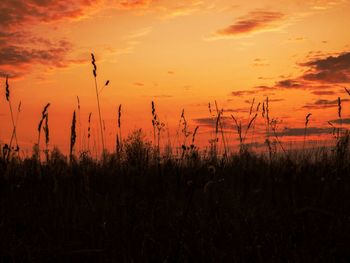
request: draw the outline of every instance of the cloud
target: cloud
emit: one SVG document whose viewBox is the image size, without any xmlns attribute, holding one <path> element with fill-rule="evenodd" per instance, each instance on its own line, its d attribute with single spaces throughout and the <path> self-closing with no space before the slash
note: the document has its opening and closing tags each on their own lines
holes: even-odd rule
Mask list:
<svg viewBox="0 0 350 263">
<path fill-rule="evenodd" d="M 304 127 L 300 128 L 290 128 L 286 127 L 283 131 L 277 132 L 276 135 L 280 137 L 287 136 L 304 136 L 305 134 L 305 129 Z M 319 135 L 332 133 L 332 128 L 311 127 L 310 127 L 308 127 L 307 130 L 307 135 Z"/>
<path fill-rule="evenodd" d="M 303 108 L 310 109 L 320 109 L 327 108 L 338 107 L 338 100 L 333 100 L 319 99 L 321 100 L 317 100 L 313 103 L 310 103 L 304 106 L 303 107 Z M 350 101 L 349 100 L 349 99 L 343 99 L 342 102 Z"/>
<path fill-rule="evenodd" d="M 66 0 L 16 0 L 18 1 L 10 0 L 2 0 L 0 4 L 0 10 L 1 14 L 0 21 L 0 26 L 11 30 L 18 26 L 22 25 L 35 24 L 41 22 L 47 22 L 56 21 L 65 18 L 76 18 L 85 14 L 87 9 L 100 2 L 99 0 L 77 0 L 67 4 Z"/>
<path fill-rule="evenodd" d="M 224 36 L 233 36 L 242 34 L 246 34 L 258 31 L 270 29 L 276 27 L 276 22 L 282 20 L 285 16 L 283 13 L 274 11 L 256 10 L 249 13 L 245 16 L 241 17 L 234 23 L 224 28 L 217 31 L 215 35 Z"/>
<path fill-rule="evenodd" d="M 123 0 L 120 4 L 121 7 L 129 9 L 132 8 L 141 8 L 149 6 L 149 4 L 153 1 L 151 0 Z"/>
<path fill-rule="evenodd" d="M 45 23 L 47 24 L 64 19 L 76 19 L 81 17 L 103 0 L 78 0 L 68 4 L 65 0 L 2 0 L 0 3 L 0 36 L 0 75 L 8 75 L 12 77 L 20 76 L 28 72 L 32 66 L 39 64 L 46 65 L 50 67 L 65 67 L 72 63 L 76 63 L 81 62 L 81 60 L 69 58 L 69 54 L 73 49 L 73 44 L 68 41 L 63 39 L 53 40 L 46 37 L 39 37 L 33 34 L 31 30 L 34 26 Z"/>
<path fill-rule="evenodd" d="M 256 67 L 265 67 L 270 65 L 266 60 L 258 58 L 254 59 L 254 61 L 253 66 Z"/>
<path fill-rule="evenodd" d="M 300 64 L 303 66 L 310 68 L 308 72 L 302 76 L 303 79 L 311 81 L 315 81 L 325 83 L 350 83 L 350 52 L 346 52 L 340 54 L 336 56 L 330 56 L 326 58 L 320 59 L 316 59 Z"/>
<path fill-rule="evenodd" d="M 224 109 L 224 112 L 227 113 L 248 113 L 249 111 L 249 109 L 247 108 L 227 108 L 229 109 Z"/>
<path fill-rule="evenodd" d="M 340 119 L 342 120 L 338 119 L 334 120 L 330 120 L 329 122 L 337 124 L 350 124 L 350 118 L 346 118 L 344 119 Z"/>
<path fill-rule="evenodd" d="M 240 96 L 251 95 L 256 93 L 256 91 L 252 90 L 237 90 L 239 91 L 235 91 L 231 92 L 231 95 L 234 96 Z"/>
<path fill-rule="evenodd" d="M 20 76 L 28 72 L 37 65 L 48 65 L 51 67 L 66 67 L 73 63 L 79 63 L 83 60 L 73 58 L 75 52 L 78 48 L 65 39 L 54 39 L 49 35 L 38 37 L 33 29 L 37 26 L 54 26 L 56 22 L 63 21 L 74 21 L 89 17 L 105 8 L 111 8 L 117 10 L 146 9 L 151 12 L 150 7 L 154 7 L 153 11 L 174 16 L 173 12 L 181 13 L 181 15 L 185 15 L 185 8 L 200 10 L 204 5 L 203 1 L 195 0 L 182 0 L 171 2 L 156 0 L 76 0 L 68 3 L 66 0 L 0 0 L 0 59 L 1 63 L 0 68 L 0 75 Z M 131 53 L 136 44 L 134 40 L 149 33 L 151 29 L 146 28 L 140 31 L 126 37 L 129 42 L 127 47 L 119 49 L 116 54 Z"/>
<path fill-rule="evenodd" d="M 305 72 L 294 78 L 286 78 L 276 82 L 273 86 L 265 86 L 265 90 L 288 89 L 304 89 L 313 90 L 313 94 L 318 95 L 331 95 L 335 94 L 332 90 L 337 86 L 333 84 L 350 84 L 350 52 L 339 53 L 336 55 L 324 57 L 318 52 L 310 52 L 309 54 L 314 55 L 314 59 L 309 57 L 307 61 L 303 63 L 299 63 L 298 65 L 305 68 Z"/>
<path fill-rule="evenodd" d="M 282 80 L 276 83 L 276 86 L 282 88 L 299 88 L 305 86 L 302 83 L 297 80 L 289 79 L 284 79 L 286 80 Z"/>
<path fill-rule="evenodd" d="M 330 90 L 323 90 L 325 91 L 321 90 L 315 90 L 317 91 L 313 91 L 312 94 L 320 96 L 329 95 L 335 95 L 335 92 Z"/>
<path fill-rule="evenodd" d="M 239 96 L 237 97 L 251 96 L 258 93 L 264 93 L 272 91 L 276 88 L 272 87 L 266 86 L 261 85 L 263 86 L 257 86 L 252 90 L 240 90 L 231 92 L 231 96 Z"/>
<path fill-rule="evenodd" d="M 216 121 L 218 120 L 214 117 L 206 117 L 202 118 L 197 118 L 192 120 L 197 123 L 199 125 L 207 127 L 211 127 L 211 128 L 216 126 Z M 221 116 L 220 121 L 221 119 L 221 123 L 225 126 L 230 123 L 231 119 L 232 121 L 231 117 L 225 116 Z"/>
</svg>

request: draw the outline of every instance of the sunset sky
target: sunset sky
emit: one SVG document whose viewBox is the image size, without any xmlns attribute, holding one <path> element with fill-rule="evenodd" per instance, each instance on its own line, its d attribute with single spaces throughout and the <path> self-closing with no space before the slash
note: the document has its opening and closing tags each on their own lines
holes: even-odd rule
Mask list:
<svg viewBox="0 0 350 263">
<path fill-rule="evenodd" d="M 49 102 L 50 146 L 58 145 L 64 152 L 68 150 L 72 112 L 77 109 L 77 95 L 80 99 L 81 111 L 79 116 L 81 141 L 86 137 L 88 116 L 92 111 L 93 139 L 98 144 L 98 119 L 94 81 L 90 53 L 95 53 L 97 68 L 97 79 L 100 89 L 108 79 L 110 83 L 101 94 L 102 113 L 106 128 L 106 143 L 109 149 L 114 149 L 118 106 L 122 104 L 122 117 L 123 135 L 136 128 L 142 128 L 152 139 L 151 103 L 153 99 L 160 119 L 168 126 L 173 139 L 183 108 L 191 131 L 198 125 L 198 141 L 200 145 L 207 145 L 213 129 L 213 118 L 209 115 L 208 105 L 216 100 L 220 109 L 224 109 L 223 120 L 228 139 L 237 140 L 234 123 L 230 118 L 231 113 L 245 124 L 247 120 L 251 102 L 255 98 L 255 107 L 269 95 L 271 118 L 279 119 L 278 133 L 284 141 L 300 140 L 304 134 L 305 115 L 311 113 L 309 139 L 330 139 L 328 120 L 337 126 L 338 112 L 338 97 L 342 98 L 342 109 L 343 125 L 350 124 L 350 97 L 345 91 L 344 87 L 350 88 L 350 0 L 251 0 L 247 1 L 215 0 L 78 0 L 71 2 L 64 0 L 1 0 L 0 5 L 0 69 L 1 83 L 0 114 L 0 143 L 8 143 L 12 130 L 9 107 L 5 95 L 5 77 L 9 75 L 10 97 L 16 119 L 18 103 L 22 101 L 22 108 L 18 120 L 18 141 L 23 150 L 29 151 L 37 139 L 37 129 L 43 107 Z M 262 120 L 257 120 L 256 132 L 258 137 L 263 124 Z M 165 130 L 163 142 L 168 139 Z"/>
</svg>

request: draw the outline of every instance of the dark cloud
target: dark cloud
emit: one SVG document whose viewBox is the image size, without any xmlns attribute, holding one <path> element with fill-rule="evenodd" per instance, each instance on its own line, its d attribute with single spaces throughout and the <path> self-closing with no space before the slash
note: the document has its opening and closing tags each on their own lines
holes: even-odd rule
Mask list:
<svg viewBox="0 0 350 263">
<path fill-rule="evenodd" d="M 287 77 L 277 82 L 273 85 L 268 87 L 264 87 L 265 90 L 290 89 L 300 89 L 311 90 L 314 95 L 332 95 L 336 93 L 331 90 L 338 86 L 334 84 L 350 84 L 350 52 L 341 53 L 335 56 L 322 57 L 322 53 L 318 52 L 311 52 L 308 56 L 308 61 L 298 65 L 306 68 L 303 74 L 294 78 Z"/>
<path fill-rule="evenodd" d="M 17 29 L 14 27 L 22 26 L 26 26 L 29 24 L 35 24 L 45 22 L 49 22 L 62 19 L 63 18 L 75 18 L 83 15 L 88 7 L 90 7 L 99 2 L 98 0 L 78 0 L 67 3 L 67 0 L 2 0 L 0 3 L 0 10 L 1 14 L 0 21 L 0 27 L 11 29 Z"/>
<path fill-rule="evenodd" d="M 260 85 L 262 86 L 255 86 L 254 88 L 256 93 L 257 90 L 261 92 L 271 91 L 275 89 L 272 87 L 266 86 Z"/>
<path fill-rule="evenodd" d="M 284 99 L 278 98 L 274 99 L 276 98 L 272 98 L 270 99 L 269 97 L 269 102 L 281 102 L 286 100 Z"/>
<path fill-rule="evenodd" d="M 240 90 L 231 92 L 231 95 L 234 96 L 242 97 L 245 96 L 250 96 L 254 95 L 258 93 L 269 92 L 275 90 L 275 88 L 274 87 L 264 86 L 257 86 L 252 90 Z"/>
<path fill-rule="evenodd" d="M 312 94 L 320 96 L 329 95 L 334 95 L 335 93 L 334 91 L 328 90 L 323 90 L 325 91 L 321 90 L 315 90 L 317 91 L 312 91 Z"/>
<path fill-rule="evenodd" d="M 310 81 L 312 81 L 324 83 L 350 83 L 350 72 L 344 72 L 340 71 L 338 72 L 330 70 L 323 70 L 325 71 L 321 71 L 314 73 L 310 73 L 303 75 L 303 79 Z"/>
<path fill-rule="evenodd" d="M 230 94 L 233 96 L 240 96 L 251 95 L 256 93 L 256 91 L 252 90 L 237 90 L 239 91 L 234 91 Z"/>
<path fill-rule="evenodd" d="M 276 135 L 281 137 L 284 136 L 304 136 L 305 134 L 305 129 L 304 127 L 302 128 L 286 128 L 282 131 L 281 132 L 277 132 Z M 332 133 L 333 129 L 331 128 L 312 127 L 308 127 L 307 130 L 307 135 L 319 135 Z"/>
<path fill-rule="evenodd" d="M 197 118 L 192 120 L 198 124 L 198 125 L 207 127 L 211 127 L 211 128 L 216 126 L 216 121 L 217 121 L 216 117 L 206 117 L 202 118 Z M 230 122 L 232 120 L 231 117 L 223 116 L 221 118 L 222 125 L 227 126 Z"/>
<path fill-rule="evenodd" d="M 232 108 L 228 109 L 224 109 L 224 112 L 227 113 L 248 113 L 249 111 L 249 109 L 245 108 Z"/>
<path fill-rule="evenodd" d="M 263 59 L 258 58 L 254 59 L 254 61 L 253 66 L 256 67 L 262 67 L 269 66 L 269 62 L 268 64 L 267 61 Z"/>
<path fill-rule="evenodd" d="M 338 107 L 338 100 L 331 100 L 321 99 L 319 100 L 318 100 L 313 103 L 308 104 L 304 106 L 303 107 L 303 108 L 310 109 L 320 109 L 327 108 Z M 349 99 L 343 99 L 342 102 L 350 101 L 349 100 Z"/>
<path fill-rule="evenodd" d="M 331 123 L 340 124 L 350 124 L 350 118 L 346 118 L 344 119 L 340 119 L 342 120 L 338 119 L 334 120 L 330 120 Z"/>
<path fill-rule="evenodd" d="M 301 66 L 308 67 L 308 70 L 303 75 L 298 78 L 303 79 L 309 81 L 323 84 L 326 83 L 334 84 L 335 83 L 350 83 L 350 52 L 346 52 L 340 54 L 336 56 L 329 56 L 325 58 L 316 58 L 300 64 Z"/>
<path fill-rule="evenodd" d="M 316 70 L 322 71 L 327 70 L 336 71 L 349 70 L 350 68 L 350 53 L 346 52 L 341 54 L 337 56 L 330 56 L 326 58 L 322 59 L 318 59 L 312 60 L 302 64 L 304 66 L 312 67 Z"/>
<path fill-rule="evenodd" d="M 303 84 L 296 80 L 290 79 L 287 79 L 280 81 L 276 83 L 276 86 L 282 88 L 298 88 L 303 87 Z"/>
<path fill-rule="evenodd" d="M 79 61 L 67 57 L 73 48 L 73 44 L 65 40 L 52 40 L 44 36 L 37 36 L 30 32 L 32 27 L 43 23 L 48 24 L 55 21 L 66 19 L 74 19 L 86 14 L 87 11 L 101 0 L 77 0 L 69 3 L 65 0 L 1 0 L 0 5 L 0 75 L 19 76 L 29 71 L 32 66 L 38 64 L 47 65 L 51 67 L 63 67 L 67 66 L 71 63 Z"/>
<path fill-rule="evenodd" d="M 253 32 L 258 30 L 267 29 L 273 26 L 274 22 L 282 20 L 284 18 L 284 14 L 279 12 L 271 11 L 266 11 L 259 10 L 248 13 L 246 16 L 240 18 L 234 23 L 225 28 L 218 30 L 217 33 L 218 35 L 229 36 Z"/>
<path fill-rule="evenodd" d="M 19 66 L 25 64 L 30 64 L 34 62 L 49 65 L 61 67 L 64 66 L 64 62 L 62 60 L 66 53 L 70 51 L 72 47 L 71 43 L 66 41 L 59 41 L 54 45 L 49 47 L 48 45 L 46 49 L 29 49 L 21 48 L 17 46 L 6 46 L 0 49 L 0 66 L 11 64 L 9 65 L 14 66 Z"/>
</svg>

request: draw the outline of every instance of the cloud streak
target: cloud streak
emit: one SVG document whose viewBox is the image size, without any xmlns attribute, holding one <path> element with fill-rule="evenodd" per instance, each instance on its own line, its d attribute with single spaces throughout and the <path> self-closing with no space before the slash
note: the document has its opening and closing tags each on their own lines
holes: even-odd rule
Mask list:
<svg viewBox="0 0 350 263">
<path fill-rule="evenodd" d="M 305 128 L 285 128 L 283 131 L 279 132 L 276 133 L 276 135 L 280 137 L 287 136 L 304 136 L 305 134 Z M 332 128 L 313 127 L 308 127 L 307 130 L 307 135 L 319 135 L 328 134 L 332 133 Z"/>
<path fill-rule="evenodd" d="M 220 29 L 216 32 L 216 35 L 221 36 L 234 36 L 244 34 L 248 34 L 253 32 L 271 29 L 276 28 L 277 24 L 276 22 L 281 21 L 285 16 L 283 13 L 274 11 L 256 10 L 249 13 L 245 16 L 241 17 L 234 23 L 224 28 Z"/>
<path fill-rule="evenodd" d="M 149 6 L 149 4 L 153 1 L 151 0 L 123 0 L 120 4 L 121 7 L 124 8 L 130 9 L 133 8 L 143 8 Z"/>
<path fill-rule="evenodd" d="M 317 100 L 313 103 L 310 103 L 304 106 L 303 107 L 303 108 L 308 109 L 318 109 L 329 108 L 338 107 L 338 100 L 333 100 L 319 99 L 321 100 Z M 349 100 L 349 99 L 343 99 L 342 102 L 350 101 Z"/>
<path fill-rule="evenodd" d="M 34 35 L 30 30 L 35 26 L 41 24 L 54 22 L 65 19 L 76 19 L 85 15 L 93 7 L 100 3 L 103 0 L 78 0 L 68 4 L 63 0 L 4 0 L 0 2 L 0 35 L 0 75 L 8 75 L 11 77 L 18 77 L 28 72 L 32 66 L 39 64 L 46 65 L 50 67 L 65 67 L 72 63 L 77 63 L 78 60 L 69 58 L 68 55 L 74 48 L 72 43 L 64 39 L 54 41 L 46 37 L 39 37 Z"/>
<path fill-rule="evenodd" d="M 344 52 L 336 55 L 327 57 L 310 59 L 303 63 L 297 64 L 305 68 L 304 73 L 294 78 L 286 78 L 276 82 L 273 86 L 265 86 L 265 90 L 297 89 L 311 90 L 314 95 L 335 95 L 334 88 L 340 88 L 336 85 L 350 84 L 350 52 Z M 259 86 L 255 88 L 256 92 L 263 91 Z M 306 107 L 313 107 L 311 104 Z"/>
</svg>

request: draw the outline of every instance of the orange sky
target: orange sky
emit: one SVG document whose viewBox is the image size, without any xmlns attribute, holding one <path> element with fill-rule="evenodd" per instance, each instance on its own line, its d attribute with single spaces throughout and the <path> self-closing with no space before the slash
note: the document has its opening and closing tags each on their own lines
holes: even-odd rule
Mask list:
<svg viewBox="0 0 350 263">
<path fill-rule="evenodd" d="M 101 88 L 107 79 L 110 83 L 101 94 L 102 113 L 106 128 L 106 143 L 109 150 L 114 148 L 118 105 L 123 104 L 123 134 L 140 126 L 152 137 L 151 114 L 151 101 L 154 100 L 159 117 L 169 128 L 173 137 L 183 108 L 191 131 L 199 124 L 198 140 L 202 146 L 207 144 L 213 124 L 208 111 L 208 103 L 216 100 L 227 118 L 224 124 L 228 131 L 227 136 L 230 141 L 237 140 L 233 123 L 228 117 L 232 114 L 246 123 L 249 113 L 250 103 L 254 97 L 257 104 L 269 95 L 271 118 L 278 118 L 281 122 L 278 131 L 283 141 L 303 138 L 303 130 L 306 113 L 312 113 L 309 125 L 311 139 L 330 138 L 328 121 L 337 119 L 337 98 L 342 97 L 343 114 L 343 125 L 350 123 L 349 95 L 344 91 L 344 87 L 350 88 L 350 1 L 346 0 L 263 0 L 238 1 L 224 0 L 78 0 L 69 4 L 64 0 L 2 0 L 0 4 L 0 64 L 1 88 L 3 95 L 0 99 L 0 143 L 8 143 L 12 130 L 9 110 L 5 96 L 5 76 L 9 74 L 10 97 L 14 111 L 21 100 L 22 108 L 18 121 L 18 137 L 20 146 L 28 152 L 36 141 L 38 124 L 42 109 L 49 101 L 50 146 L 58 145 L 64 152 L 68 149 L 72 112 L 77 109 L 77 95 L 81 104 L 80 120 L 82 137 L 86 136 L 88 115 L 92 111 L 93 137 L 98 145 L 97 107 L 90 53 L 95 53 L 98 70 L 98 83 Z M 256 130 L 261 129 L 262 123 L 258 119 Z"/>
</svg>

